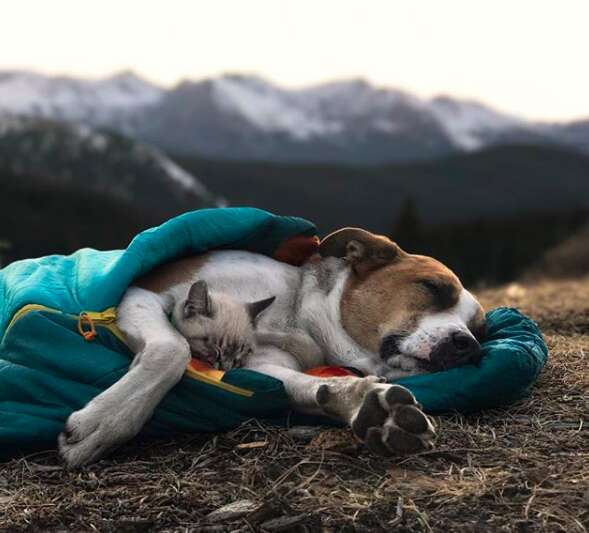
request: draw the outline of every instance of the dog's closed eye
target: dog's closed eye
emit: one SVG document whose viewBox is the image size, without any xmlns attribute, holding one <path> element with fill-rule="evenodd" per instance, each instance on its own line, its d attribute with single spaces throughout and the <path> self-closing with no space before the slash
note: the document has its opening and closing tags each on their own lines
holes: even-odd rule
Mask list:
<svg viewBox="0 0 589 533">
<path fill-rule="evenodd" d="M 435 306 L 440 309 L 445 309 L 450 307 L 456 303 L 457 297 L 456 287 L 452 284 L 442 280 L 422 279 L 417 282 L 420 286 L 426 290 L 433 300 Z"/>
</svg>

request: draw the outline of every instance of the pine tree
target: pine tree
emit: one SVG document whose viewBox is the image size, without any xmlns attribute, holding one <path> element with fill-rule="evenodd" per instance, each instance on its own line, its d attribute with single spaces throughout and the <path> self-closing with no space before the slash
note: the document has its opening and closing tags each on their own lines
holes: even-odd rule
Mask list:
<svg viewBox="0 0 589 533">
<path fill-rule="evenodd" d="M 0 239 L 0 267 L 1 269 L 4 265 L 4 256 L 9 252 L 11 247 L 10 243 L 6 240 Z"/>
<path fill-rule="evenodd" d="M 392 239 L 397 242 L 403 247 L 409 250 L 415 250 L 423 244 L 423 228 L 416 203 L 413 197 L 409 196 L 404 199 L 401 205 L 398 217 L 393 229 Z"/>
</svg>

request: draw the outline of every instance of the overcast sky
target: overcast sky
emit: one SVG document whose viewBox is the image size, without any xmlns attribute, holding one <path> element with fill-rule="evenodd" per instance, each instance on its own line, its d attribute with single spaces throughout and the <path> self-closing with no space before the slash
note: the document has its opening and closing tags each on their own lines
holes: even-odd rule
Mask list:
<svg viewBox="0 0 589 533">
<path fill-rule="evenodd" d="M 505 111 L 536 119 L 563 119 L 589 117 L 589 0 L 360 0 L 100 0 L 13 0 L 0 3 L 0 69 L 32 69 L 53 74 L 71 74 L 98 77 L 129 68 L 165 86 L 184 78 L 196 79 L 226 72 L 255 73 L 286 86 L 296 87 L 339 78 L 361 77 L 379 85 L 401 88 L 425 97 L 442 93 L 481 100 Z"/>
</svg>

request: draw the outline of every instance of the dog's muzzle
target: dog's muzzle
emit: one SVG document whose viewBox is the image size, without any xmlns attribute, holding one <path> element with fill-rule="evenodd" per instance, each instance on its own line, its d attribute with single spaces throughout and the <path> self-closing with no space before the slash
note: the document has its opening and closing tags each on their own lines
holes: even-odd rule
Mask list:
<svg viewBox="0 0 589 533">
<path fill-rule="evenodd" d="M 480 343 L 471 335 L 462 331 L 456 331 L 451 333 L 434 347 L 430 355 L 430 359 L 427 365 L 433 371 L 440 371 L 468 364 L 479 364 L 482 357 L 482 349 Z"/>
</svg>

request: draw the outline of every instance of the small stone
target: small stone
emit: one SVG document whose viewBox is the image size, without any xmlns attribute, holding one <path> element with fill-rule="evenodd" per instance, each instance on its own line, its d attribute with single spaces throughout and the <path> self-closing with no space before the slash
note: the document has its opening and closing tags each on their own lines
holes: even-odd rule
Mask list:
<svg viewBox="0 0 589 533">
<path fill-rule="evenodd" d="M 207 522 L 225 522 L 235 520 L 244 516 L 256 510 L 260 505 L 256 502 L 246 499 L 230 503 L 221 507 L 210 513 L 206 516 Z"/>
</svg>

